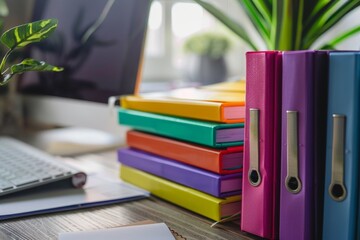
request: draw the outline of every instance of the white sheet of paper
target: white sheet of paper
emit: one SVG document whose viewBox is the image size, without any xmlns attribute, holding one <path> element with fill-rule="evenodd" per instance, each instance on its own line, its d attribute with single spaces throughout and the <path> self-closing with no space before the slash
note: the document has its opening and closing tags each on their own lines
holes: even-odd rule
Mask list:
<svg viewBox="0 0 360 240">
<path fill-rule="evenodd" d="M 13 215 L 17 215 L 21 216 L 27 213 L 35 213 L 39 211 L 45 211 L 75 205 L 81 207 L 82 204 L 97 203 L 101 206 L 101 202 L 119 199 L 125 199 L 140 196 L 149 196 L 146 192 L 133 187 L 120 181 L 106 179 L 101 176 L 93 174 L 89 174 L 88 177 L 88 181 L 83 189 L 68 188 L 64 189 L 50 189 L 47 191 L 37 192 L 33 194 L 27 194 L 20 196 L 9 197 L 0 200 L 0 216 Z"/>
<path fill-rule="evenodd" d="M 115 228 L 100 230 L 79 232 L 65 233 L 61 233 L 59 236 L 59 240 L 80 240 L 84 239 L 89 240 L 117 240 L 121 239 L 136 240 L 175 240 L 169 229 L 165 223 L 156 223 L 152 224 L 140 225 L 131 226 L 127 226 Z"/>
</svg>

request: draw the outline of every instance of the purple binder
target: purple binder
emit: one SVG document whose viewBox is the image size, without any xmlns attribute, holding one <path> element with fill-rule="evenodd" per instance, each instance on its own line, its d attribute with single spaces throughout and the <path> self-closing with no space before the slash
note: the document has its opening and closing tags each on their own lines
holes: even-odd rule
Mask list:
<svg viewBox="0 0 360 240">
<path fill-rule="evenodd" d="M 118 160 L 123 164 L 155 175 L 201 191 L 217 197 L 224 197 L 241 194 L 242 180 L 242 173 L 238 173 L 225 175 L 221 175 L 210 172 L 184 164 L 153 154 L 131 148 L 118 149 Z"/>
<path fill-rule="evenodd" d="M 281 175 L 280 204 L 280 239 L 290 239 L 294 240 L 299 239 L 305 240 L 314 239 L 321 239 L 322 204 L 322 200 L 325 151 L 325 134 L 324 130 L 326 125 L 326 100 L 325 102 L 327 87 L 326 83 L 327 69 L 326 71 L 327 52 L 311 51 L 292 51 L 283 53 L 282 126 Z M 323 89 L 319 86 L 324 82 Z"/>
</svg>

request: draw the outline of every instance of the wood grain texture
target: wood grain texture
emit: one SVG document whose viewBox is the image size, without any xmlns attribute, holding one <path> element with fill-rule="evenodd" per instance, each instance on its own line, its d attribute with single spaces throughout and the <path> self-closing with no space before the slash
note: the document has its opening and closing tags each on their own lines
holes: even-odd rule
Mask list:
<svg viewBox="0 0 360 240">
<path fill-rule="evenodd" d="M 175 231 L 187 239 L 210 239 L 214 240 L 249 239 L 254 239 L 254 237 L 240 231 L 240 226 L 238 221 L 231 222 L 220 224 L 213 228 L 210 227 L 213 221 L 164 201 L 154 197 L 135 201 L 73 211 L 69 211 L 60 213 L 47 214 L 4 221 L 0 221 L 0 240 L 33 240 L 58 239 L 59 233 L 66 232 L 81 231 L 110 228 L 131 224 L 141 221 L 150 220 L 157 222 L 163 222 L 167 224 L 169 228 Z M 89 171 L 96 170 L 104 172 L 117 178 L 119 166 L 116 160 L 116 155 L 115 151 L 105 153 L 93 154 L 80 156 L 73 159 L 63 159 L 64 161 L 73 163 Z"/>
</svg>

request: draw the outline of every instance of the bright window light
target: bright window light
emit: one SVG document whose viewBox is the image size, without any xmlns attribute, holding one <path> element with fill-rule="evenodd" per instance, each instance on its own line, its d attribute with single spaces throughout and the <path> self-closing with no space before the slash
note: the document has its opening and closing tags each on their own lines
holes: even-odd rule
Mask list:
<svg viewBox="0 0 360 240">
<path fill-rule="evenodd" d="M 190 3 L 175 3 L 172 8 L 172 30 L 174 35 L 178 37 L 183 38 L 188 36 L 202 29 L 203 10 L 198 4 Z"/>
<path fill-rule="evenodd" d="M 147 56 L 154 57 L 162 57 L 165 50 L 164 47 L 164 29 L 163 27 L 164 23 L 163 16 L 163 11 L 164 7 L 162 2 L 158 1 L 153 1 L 150 9 L 148 26 L 148 30 L 146 38 L 146 44 L 145 53 Z"/>
<path fill-rule="evenodd" d="M 160 28 L 162 23 L 163 13 L 162 8 L 162 4 L 158 1 L 154 1 L 151 6 L 150 11 L 149 20 L 148 25 L 151 30 L 155 30 Z"/>
</svg>

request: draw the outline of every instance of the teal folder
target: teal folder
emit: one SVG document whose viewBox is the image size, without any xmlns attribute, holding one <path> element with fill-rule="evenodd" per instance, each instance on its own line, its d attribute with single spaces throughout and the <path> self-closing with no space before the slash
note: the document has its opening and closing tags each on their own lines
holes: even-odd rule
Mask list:
<svg viewBox="0 0 360 240">
<path fill-rule="evenodd" d="M 228 124 L 223 124 L 176 117 L 165 115 L 144 112 L 119 108 L 119 124 L 131 126 L 135 129 L 176 139 L 191 142 L 216 148 L 228 147 L 242 145 L 244 138 L 244 123 Z"/>
<path fill-rule="evenodd" d="M 323 240 L 339 239 L 346 240 L 355 239 L 359 239 L 357 231 L 360 231 L 359 208 L 359 154 L 360 120 L 359 116 L 360 108 L 360 52 L 331 52 L 329 55 L 329 96 L 327 120 L 328 121 L 327 138 L 326 169 L 324 200 L 324 213 Z"/>
</svg>

